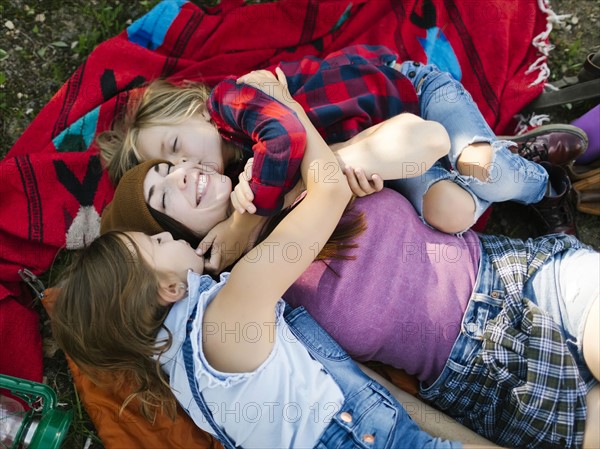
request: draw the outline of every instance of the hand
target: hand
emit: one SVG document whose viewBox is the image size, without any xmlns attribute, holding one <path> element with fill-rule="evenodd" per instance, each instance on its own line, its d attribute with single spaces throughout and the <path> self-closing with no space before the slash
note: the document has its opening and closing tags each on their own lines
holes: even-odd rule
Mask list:
<svg viewBox="0 0 600 449">
<path fill-rule="evenodd" d="M 344 170 L 349 186 L 355 196 L 362 197 L 381 191 L 384 185 L 381 177 L 374 173 L 370 181 L 368 180 L 363 170 L 361 169 L 354 169 L 351 167 L 346 166 Z"/>
<path fill-rule="evenodd" d="M 278 66 L 275 70 L 277 77 L 268 70 L 256 70 L 240 77 L 235 81 L 239 84 L 243 83 L 248 84 L 261 91 L 283 104 L 289 107 L 293 110 L 297 112 L 303 111 L 302 107 L 293 99 L 287 87 L 287 80 L 282 70 Z"/>
<path fill-rule="evenodd" d="M 201 242 L 196 250 L 197 255 L 204 256 L 210 248 L 210 255 L 205 262 L 205 272 L 212 274 L 219 274 L 221 271 L 235 262 L 246 252 L 252 247 L 259 231 L 267 218 L 254 215 L 240 215 L 235 211 L 229 218 L 213 227 Z"/>
<path fill-rule="evenodd" d="M 249 182 L 252 176 L 252 167 L 254 158 L 250 158 L 246 163 L 243 172 L 238 176 L 239 181 L 231 194 L 231 202 L 235 210 L 243 215 L 246 211 L 253 215 L 256 211 L 256 208 L 252 202 L 254 198 L 254 195 L 250 187 Z"/>
<path fill-rule="evenodd" d="M 222 270 L 236 261 L 242 254 L 248 243 L 237 231 L 231 227 L 232 221 L 230 216 L 230 218 L 214 226 L 200 243 L 196 251 L 197 255 L 204 255 L 206 251 L 210 248 L 210 256 L 205 259 L 205 272 L 212 274 L 219 274 Z"/>
</svg>

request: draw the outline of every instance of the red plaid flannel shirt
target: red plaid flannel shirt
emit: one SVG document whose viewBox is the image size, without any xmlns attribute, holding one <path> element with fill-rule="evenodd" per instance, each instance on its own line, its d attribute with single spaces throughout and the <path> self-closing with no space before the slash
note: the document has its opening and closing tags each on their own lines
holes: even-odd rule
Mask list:
<svg viewBox="0 0 600 449">
<path fill-rule="evenodd" d="M 346 141 L 365 129 L 403 112 L 419 114 L 418 99 L 414 88 L 409 80 L 392 67 L 397 56 L 385 47 L 360 45 L 349 47 L 331 54 L 323 59 L 310 56 L 294 62 L 283 62 L 279 65 L 286 75 L 289 90 L 293 97 L 304 109 L 313 124 L 328 144 Z M 226 79 L 214 88 L 208 102 L 208 109 L 223 138 L 242 147 L 247 158 L 254 157 L 253 171 L 250 186 L 255 196 L 254 202 L 259 215 L 272 215 L 281 209 L 283 197 L 299 179 L 299 170 L 306 142 L 304 129 L 294 111 L 248 84 L 237 85 L 234 77 Z"/>
</svg>

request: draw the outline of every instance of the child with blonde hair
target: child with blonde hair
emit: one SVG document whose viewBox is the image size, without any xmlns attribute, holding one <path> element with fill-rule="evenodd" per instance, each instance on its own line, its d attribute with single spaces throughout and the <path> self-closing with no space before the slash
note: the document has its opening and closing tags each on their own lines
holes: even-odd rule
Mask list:
<svg viewBox="0 0 600 449">
<path fill-rule="evenodd" d="M 444 232 L 460 234 L 473 225 L 492 202 L 511 200 L 527 204 L 537 203 L 547 195 L 562 194 L 563 185 L 552 187 L 546 168 L 513 154 L 516 144 L 497 139 L 460 83 L 434 67 L 409 61 L 396 65 L 396 55 L 382 46 L 353 46 L 334 53 L 323 59 L 308 57 L 296 62 L 282 62 L 279 67 L 287 76 L 291 95 L 287 98 L 274 98 L 264 93 L 271 89 L 270 80 L 261 84 L 241 83 L 233 77 L 224 80 L 211 91 L 193 86 L 175 86 L 160 82 L 150 85 L 138 107 L 129 108 L 128 119 L 99 139 L 103 156 L 113 179 L 118 180 L 125 170 L 140 161 L 158 158 L 176 163 L 184 158 L 193 160 L 236 179 L 248 158 L 253 157 L 248 189 L 233 198 L 237 211 L 203 240 L 202 251 L 212 244 L 214 248 L 228 248 L 218 253 L 231 263 L 238 254 L 234 248 L 247 248 L 250 230 L 265 222 L 257 217 L 239 217 L 246 211 L 261 216 L 271 216 L 282 208 L 285 196 L 296 183 L 304 146 L 302 129 L 290 107 L 293 98 L 298 101 L 326 142 L 331 145 L 356 195 L 361 196 L 380 190 L 388 174 L 361 171 L 365 160 L 387 153 L 402 154 L 400 178 L 389 185 L 407 197 L 427 224 Z M 450 153 L 440 153 L 436 131 L 428 131 L 429 122 L 437 122 L 444 127 L 451 140 Z M 402 113 L 416 114 L 424 120 L 405 128 Z M 228 264 L 211 259 L 206 269 L 216 272 Z"/>
</svg>

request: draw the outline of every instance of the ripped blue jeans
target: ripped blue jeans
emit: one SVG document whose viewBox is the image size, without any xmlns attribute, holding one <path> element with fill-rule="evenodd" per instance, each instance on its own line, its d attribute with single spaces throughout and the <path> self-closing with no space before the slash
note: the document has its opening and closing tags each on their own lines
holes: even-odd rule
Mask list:
<svg viewBox="0 0 600 449">
<path fill-rule="evenodd" d="M 402 194 L 412 203 L 423 221 L 423 197 L 433 184 L 442 180 L 450 180 L 457 184 L 471 195 L 475 204 L 473 225 L 492 202 L 513 201 L 524 204 L 536 203 L 542 199 L 547 188 L 548 174 L 543 167 L 511 152 L 509 148 L 515 143 L 498 140 L 484 119 L 473 99 L 463 86 L 448 73 L 440 71 L 436 66 L 407 61 L 400 65 L 399 69 L 415 86 L 419 100 L 421 117 L 426 120 L 436 121 L 443 125 L 449 134 L 451 146 L 448 156 L 439 160 L 426 172 L 418 177 L 388 181 L 386 185 Z M 494 151 L 494 158 L 489 168 L 489 178 L 485 183 L 474 177 L 460 174 L 456 169 L 456 163 L 463 149 L 472 143 L 490 143 Z"/>
</svg>

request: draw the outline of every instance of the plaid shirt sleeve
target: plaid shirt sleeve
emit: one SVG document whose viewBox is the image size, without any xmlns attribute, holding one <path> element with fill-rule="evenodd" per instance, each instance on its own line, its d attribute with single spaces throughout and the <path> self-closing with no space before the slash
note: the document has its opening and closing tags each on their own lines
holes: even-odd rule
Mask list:
<svg viewBox="0 0 600 449">
<path fill-rule="evenodd" d="M 306 131 L 297 116 L 292 110 L 261 91 L 249 85 L 237 85 L 234 78 L 228 78 L 214 88 L 207 103 L 209 112 L 223 138 L 243 147 L 247 151 L 251 147 L 254 159 L 250 186 L 254 195 L 254 203 L 258 215 L 269 216 L 281 210 L 285 194 L 296 184 L 300 176 L 300 166 L 304 153 L 306 142 Z"/>
</svg>

